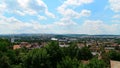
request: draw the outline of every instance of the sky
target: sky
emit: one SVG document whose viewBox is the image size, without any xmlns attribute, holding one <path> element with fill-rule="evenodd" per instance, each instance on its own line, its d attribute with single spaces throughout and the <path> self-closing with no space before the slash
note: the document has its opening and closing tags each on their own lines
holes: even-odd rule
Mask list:
<svg viewBox="0 0 120 68">
<path fill-rule="evenodd" d="M 111 34 L 120 35 L 120 0 L 0 0 L 0 34 L 12 34 L 31 33 L 36 33 L 61 34 Z"/>
</svg>

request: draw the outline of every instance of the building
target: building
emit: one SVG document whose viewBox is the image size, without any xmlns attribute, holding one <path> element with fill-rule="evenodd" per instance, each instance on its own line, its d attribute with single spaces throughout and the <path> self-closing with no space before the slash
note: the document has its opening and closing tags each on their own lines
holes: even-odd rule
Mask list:
<svg viewBox="0 0 120 68">
<path fill-rule="evenodd" d="M 59 39 L 55 38 L 51 38 L 52 41 L 57 41 Z"/>
<path fill-rule="evenodd" d="M 14 40 L 16 39 L 12 38 L 11 39 L 11 43 L 12 43 L 16 42 Z"/>
<path fill-rule="evenodd" d="M 109 68 L 120 68 L 120 61 L 118 61 L 110 60 L 110 65 L 111 67 Z"/>
<path fill-rule="evenodd" d="M 14 50 L 21 48 L 20 45 L 14 45 L 13 47 L 13 51 Z"/>
<path fill-rule="evenodd" d="M 22 47 L 30 48 L 31 46 L 32 45 L 27 42 L 21 42 L 20 45 Z"/>
</svg>

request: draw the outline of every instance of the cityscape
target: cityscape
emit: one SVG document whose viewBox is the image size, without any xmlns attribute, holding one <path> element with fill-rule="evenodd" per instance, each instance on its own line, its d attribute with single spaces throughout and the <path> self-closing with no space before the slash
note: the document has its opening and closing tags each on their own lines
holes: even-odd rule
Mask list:
<svg viewBox="0 0 120 68">
<path fill-rule="evenodd" d="M 10 34 L 6 35 L 0 35 L 0 44 L 1 52 L 0 50 L 1 56 L 1 66 L 4 67 L 4 66 L 9 67 L 15 68 L 20 67 L 32 68 L 35 67 L 49 68 L 49 66 L 53 68 L 65 68 L 70 66 L 72 68 L 94 68 L 102 68 L 100 67 L 106 68 L 110 68 L 119 67 L 120 62 L 120 35 L 96 35 L 78 34 Z M 4 52 L 8 54 L 5 56 Z M 63 57 L 65 57 L 64 60 L 63 59 L 62 61 Z M 39 63 L 37 64 L 32 64 L 34 63 Z M 45 53 L 43 52 L 45 49 Z M 53 60 L 50 59 L 54 58 L 53 59 Z M 2 56 L 3 54 L 3 58 Z M 31 60 L 30 58 L 31 56 Z M 38 62 L 36 62 L 37 60 Z M 50 65 L 48 64 L 50 63 Z M 39 61 L 38 60 L 39 58 Z M 12 62 L 9 62 L 10 61 Z M 49 60 L 49 63 L 48 62 Z M 32 65 L 29 65 L 30 64 Z"/>
<path fill-rule="evenodd" d="M 0 0 L 0 68 L 120 68 L 120 0 Z"/>
</svg>

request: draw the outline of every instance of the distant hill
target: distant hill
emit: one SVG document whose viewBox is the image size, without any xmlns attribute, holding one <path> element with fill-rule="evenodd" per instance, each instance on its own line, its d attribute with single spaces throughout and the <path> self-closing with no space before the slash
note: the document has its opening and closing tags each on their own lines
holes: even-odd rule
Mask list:
<svg viewBox="0 0 120 68">
<path fill-rule="evenodd" d="M 58 38 L 65 37 L 70 37 L 83 38 L 120 38 L 120 35 L 105 35 L 107 34 L 99 35 L 95 35 L 81 34 L 0 34 L 0 37 L 7 37 L 5 36 L 10 37 L 14 37 L 12 36 L 17 37 L 30 37 L 28 36 L 32 37 L 30 36 L 37 37 L 35 36 L 42 37 L 54 37 Z"/>
</svg>

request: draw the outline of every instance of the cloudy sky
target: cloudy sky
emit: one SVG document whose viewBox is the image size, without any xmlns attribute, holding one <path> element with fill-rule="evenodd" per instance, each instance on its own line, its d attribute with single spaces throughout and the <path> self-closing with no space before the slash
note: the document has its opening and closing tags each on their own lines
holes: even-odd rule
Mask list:
<svg viewBox="0 0 120 68">
<path fill-rule="evenodd" d="M 70 34 L 120 34 L 120 0 L 0 0 L 0 34 L 7 34 L 32 33 L 45 33 Z"/>
</svg>

